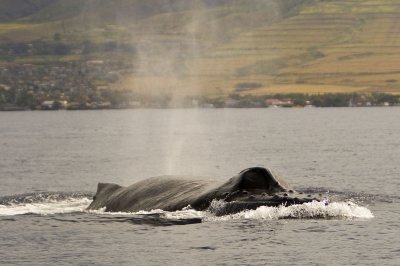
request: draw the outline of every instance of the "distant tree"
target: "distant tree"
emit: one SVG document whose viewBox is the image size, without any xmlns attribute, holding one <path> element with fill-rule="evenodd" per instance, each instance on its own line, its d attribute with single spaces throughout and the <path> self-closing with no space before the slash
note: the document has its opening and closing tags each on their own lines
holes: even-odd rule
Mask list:
<svg viewBox="0 0 400 266">
<path fill-rule="evenodd" d="M 62 105 L 59 101 L 55 101 L 53 104 L 52 109 L 57 110 L 59 110 L 62 106 Z"/>
<path fill-rule="evenodd" d="M 67 45 L 63 43 L 58 43 L 56 44 L 55 44 L 53 48 L 54 54 L 59 55 L 65 55 L 69 53 L 70 53 L 70 47 Z"/>
<path fill-rule="evenodd" d="M 5 95 L 5 90 L 1 88 L 0 89 L 0 104 L 2 104 L 6 102 Z"/>
<path fill-rule="evenodd" d="M 34 40 L 32 43 L 33 48 L 34 52 L 34 54 L 42 55 L 43 54 L 51 54 L 52 52 L 49 48 L 47 44 L 44 41 L 40 40 Z"/>
<path fill-rule="evenodd" d="M 309 55 L 313 57 L 312 58 L 316 59 L 321 58 L 326 56 L 321 52 L 315 48 L 310 48 L 309 50 L 308 48 Z"/>
<path fill-rule="evenodd" d="M 53 39 L 56 43 L 57 42 L 61 41 L 61 34 L 60 33 L 56 33 L 53 35 Z"/>
<path fill-rule="evenodd" d="M 11 54 L 5 53 L 7 54 L 0 54 L 0 60 L 4 60 L 8 62 L 11 62 L 15 61 L 16 57 L 16 55 L 15 54 Z"/>
<path fill-rule="evenodd" d="M 239 83 L 235 85 L 235 91 L 238 92 L 248 90 L 256 89 L 262 87 L 262 85 L 261 83 L 249 82 L 242 82 L 244 83 Z"/>
<path fill-rule="evenodd" d="M 292 96 L 292 100 L 294 105 L 297 106 L 305 106 L 307 103 L 308 95 L 306 94 L 296 94 Z"/>
<path fill-rule="evenodd" d="M 230 95 L 229 93 L 229 98 L 236 100 L 240 100 L 242 98 L 240 94 L 235 93 L 231 93 Z"/>
<path fill-rule="evenodd" d="M 387 102 L 391 104 L 395 104 L 399 103 L 399 98 L 396 96 L 391 94 L 381 93 L 372 93 L 371 98 L 372 96 L 372 102 L 375 104 L 382 104 L 385 102 Z"/>
<path fill-rule="evenodd" d="M 101 46 L 103 51 L 108 52 L 116 51 L 118 49 L 118 45 L 117 42 L 113 41 L 108 41 L 110 42 L 103 43 Z"/>
<path fill-rule="evenodd" d="M 15 43 L 10 45 L 11 50 L 16 54 L 21 55 L 26 54 L 29 48 L 29 46 L 27 44 L 23 43 Z"/>
<path fill-rule="evenodd" d="M 83 49 L 82 53 L 84 54 L 88 54 L 94 52 L 95 52 L 96 48 L 94 43 L 89 40 L 87 40 L 83 42 Z"/>
<path fill-rule="evenodd" d="M 11 88 L 11 89 L 6 90 L 4 94 L 5 101 L 8 103 L 15 103 L 16 101 L 17 96 L 17 92 L 15 88 Z"/>
<path fill-rule="evenodd" d="M 215 98 L 213 99 L 208 99 L 207 102 L 211 104 L 213 104 L 214 107 L 219 108 L 223 108 L 225 106 L 225 102 L 223 98 Z"/>
<path fill-rule="evenodd" d="M 16 97 L 16 103 L 18 106 L 29 107 L 33 107 L 37 104 L 35 100 L 33 93 L 30 93 L 24 90 Z"/>
<path fill-rule="evenodd" d="M 316 106 L 321 107 L 344 107 L 348 106 L 351 99 L 353 99 L 353 95 L 352 94 L 338 93 L 326 93 L 328 94 L 313 95 L 311 98 L 312 103 Z"/>
</svg>

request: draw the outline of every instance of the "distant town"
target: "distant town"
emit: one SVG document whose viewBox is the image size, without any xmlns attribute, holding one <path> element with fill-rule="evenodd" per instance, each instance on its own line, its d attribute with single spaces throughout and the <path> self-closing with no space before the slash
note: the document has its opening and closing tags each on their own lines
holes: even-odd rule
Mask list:
<svg viewBox="0 0 400 266">
<path fill-rule="evenodd" d="M 381 93 L 335 93 L 313 94 L 278 94 L 258 96 L 246 95 L 246 90 L 232 89 L 233 93 L 225 96 L 207 97 L 186 97 L 178 101 L 170 94 L 151 96 L 140 95 L 127 89 L 111 89 L 109 85 L 116 82 L 121 75 L 128 75 L 133 67 L 126 63 L 114 61 L 93 60 L 75 61 L 42 64 L 29 64 L 9 63 L 0 65 L 0 111 L 32 110 L 87 110 L 110 109 L 145 108 L 255 108 L 278 107 L 294 108 L 309 107 L 362 107 L 385 106 L 400 106 L 400 95 Z M 245 83 L 242 87 L 246 88 L 257 87 L 256 83 Z"/>
</svg>

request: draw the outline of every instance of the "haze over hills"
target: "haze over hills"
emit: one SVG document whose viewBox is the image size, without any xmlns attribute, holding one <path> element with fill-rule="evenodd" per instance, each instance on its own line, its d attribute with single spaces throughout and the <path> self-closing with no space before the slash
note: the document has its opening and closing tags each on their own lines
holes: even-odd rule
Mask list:
<svg viewBox="0 0 400 266">
<path fill-rule="evenodd" d="M 118 89 L 129 89 L 144 94 L 171 93 L 175 95 L 226 95 L 233 92 L 258 95 L 275 93 L 376 92 L 400 93 L 400 2 L 395 0 L 226 0 L 117 0 L 113 1 L 97 0 L 86 1 L 76 0 L 0 0 L 0 42 L 5 43 L 31 43 L 38 40 L 53 42 L 57 33 L 57 41 L 73 46 L 74 52 L 61 55 L 19 55 L 13 61 L 19 63 L 40 63 L 88 60 L 120 60 L 132 64 L 129 69 L 120 73 L 118 79 L 108 86 Z M 112 42 L 119 47 L 131 47 L 132 49 L 109 49 L 83 54 L 80 48 L 89 42 L 93 45 L 108 44 Z"/>
</svg>

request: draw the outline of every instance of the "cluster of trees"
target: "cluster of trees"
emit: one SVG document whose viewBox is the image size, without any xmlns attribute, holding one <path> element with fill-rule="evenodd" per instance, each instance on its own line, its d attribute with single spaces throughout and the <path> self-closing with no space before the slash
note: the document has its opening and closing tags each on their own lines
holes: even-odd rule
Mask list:
<svg viewBox="0 0 400 266">
<path fill-rule="evenodd" d="M 35 98 L 33 94 L 25 91 L 20 91 L 13 89 L 8 89 L 0 88 L 0 105 L 5 104 L 14 104 L 18 106 L 29 107 L 30 107 L 34 104 L 35 100 Z"/>
<path fill-rule="evenodd" d="M 285 104 L 286 107 L 295 106 L 301 106 L 312 105 L 318 107 L 337 107 L 360 106 L 379 106 L 387 103 L 392 106 L 395 105 L 400 105 L 400 97 L 396 95 L 384 93 L 336 93 L 314 94 L 291 93 L 287 94 L 277 94 L 260 96 L 248 95 L 242 95 L 235 93 L 228 96 L 228 98 L 235 101 L 234 107 L 244 108 L 253 107 L 268 107 L 267 99 L 274 99 L 291 104 Z M 217 107 L 229 107 L 227 99 L 224 96 L 219 98 L 209 99 L 202 99 L 202 102 L 210 103 Z"/>
<path fill-rule="evenodd" d="M 133 55 L 137 54 L 136 53 L 136 47 L 131 44 L 125 43 L 120 43 L 113 41 L 109 41 L 102 43 L 96 43 L 89 40 L 86 40 L 79 45 L 79 48 L 81 48 L 83 54 L 97 53 L 100 52 L 126 52 L 130 53 Z"/>
<path fill-rule="evenodd" d="M 235 92 L 239 92 L 243 91 L 256 89 L 262 87 L 262 85 L 261 83 L 249 82 L 243 82 L 245 83 L 240 83 L 235 86 Z"/>
<path fill-rule="evenodd" d="M 133 55 L 136 54 L 136 49 L 132 44 L 126 43 L 121 43 L 114 41 L 109 41 L 100 43 L 96 43 L 89 40 L 75 43 L 65 41 L 62 39 L 60 34 L 56 33 L 53 38 L 53 40 L 35 40 L 30 43 L 16 43 L 12 42 L 0 44 L 0 60 L 13 61 L 19 56 L 36 55 L 67 55 L 72 53 L 85 54 L 97 53 L 116 52 L 127 52 Z"/>
<path fill-rule="evenodd" d="M 336 107 L 361 106 L 380 106 L 386 103 L 390 105 L 400 105 L 400 97 L 395 95 L 383 93 L 372 93 L 368 94 L 354 93 L 332 93 L 312 95 L 308 94 L 279 94 L 264 96 L 259 96 L 232 94 L 227 97 L 214 98 L 200 97 L 195 98 L 187 97 L 175 107 L 190 107 L 194 106 L 194 101 L 200 106 L 207 106 L 211 105 L 217 108 L 232 107 L 243 108 L 264 107 L 268 107 L 268 99 L 280 100 L 285 103 L 291 103 L 283 105 L 284 107 L 312 105 L 318 107 Z M 148 96 L 140 95 L 129 90 L 113 90 L 109 89 L 97 90 L 94 86 L 90 86 L 85 91 L 77 90 L 65 93 L 60 91 L 50 92 L 46 94 L 12 88 L 0 88 L 0 105 L 7 104 L 13 104 L 22 107 L 27 107 L 33 109 L 41 104 L 45 100 L 65 100 L 82 104 L 107 102 L 113 107 L 132 107 L 132 103 L 138 103 L 142 107 L 155 107 L 164 108 L 171 107 L 173 96 L 168 94 L 162 94 L 154 96 Z"/>
<path fill-rule="evenodd" d="M 42 94 L 44 93 L 37 93 L 34 91 L 18 89 L 12 87 L 7 89 L 0 88 L 0 105 L 11 104 L 19 107 L 23 107 L 27 108 L 34 109 L 38 106 L 40 106 L 43 101 L 48 100 L 56 100 L 54 101 L 64 100 L 68 99 L 70 101 L 85 102 L 93 98 L 96 94 L 93 90 L 86 92 L 72 93 L 68 95 L 65 95 L 56 90 L 54 93 Z"/>
<path fill-rule="evenodd" d="M 346 107 L 351 105 L 356 106 L 356 105 L 363 106 L 375 106 L 382 105 L 385 103 L 392 105 L 398 105 L 400 102 L 400 98 L 396 95 L 384 93 L 379 93 L 378 92 L 365 94 L 363 93 L 336 93 L 314 94 L 311 95 L 307 94 L 292 94 L 280 96 L 281 97 L 288 98 L 288 97 L 293 99 L 293 104 L 303 106 L 309 102 L 313 105 L 319 107 Z"/>
<path fill-rule="evenodd" d="M 70 53 L 73 48 L 74 47 L 70 44 L 62 42 L 47 42 L 40 40 L 36 40 L 31 43 L 4 43 L 0 44 L 0 54 L 1 58 L 8 61 L 12 61 L 12 60 L 19 56 L 34 55 L 66 55 Z"/>
<path fill-rule="evenodd" d="M 101 103 L 108 102 L 113 107 L 125 106 L 129 107 L 134 101 L 146 103 L 150 106 L 167 107 L 171 99 L 171 95 L 159 95 L 155 97 L 142 96 L 128 90 L 110 90 L 112 89 L 98 90 L 91 85 L 87 90 L 83 91 L 79 90 L 63 93 L 57 90 L 43 94 L 36 91 L 30 91 L 13 88 L 0 88 L 0 106 L 7 104 L 11 104 L 20 107 L 34 109 L 41 105 L 43 101 L 50 100 L 57 102 L 65 100 L 84 106 L 91 103 Z"/>
</svg>

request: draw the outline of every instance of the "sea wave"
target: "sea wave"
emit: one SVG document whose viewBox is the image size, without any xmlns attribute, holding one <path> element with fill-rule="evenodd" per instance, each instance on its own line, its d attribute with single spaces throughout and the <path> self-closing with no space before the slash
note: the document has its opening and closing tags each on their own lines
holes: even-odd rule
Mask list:
<svg viewBox="0 0 400 266">
<path fill-rule="evenodd" d="M 82 212 L 85 210 L 92 200 L 88 198 L 84 197 L 85 198 L 69 198 L 61 200 L 56 200 L 48 199 L 43 201 L 37 202 L 28 202 L 12 203 L 0 205 L 0 216 L 8 216 L 28 214 L 48 215 L 65 213 L 69 213 Z"/>
<path fill-rule="evenodd" d="M 247 210 L 234 214 L 217 217 L 208 217 L 207 220 L 219 221 L 243 219 L 264 220 L 289 219 L 353 219 L 362 218 L 369 219 L 374 217 L 371 211 L 367 208 L 356 204 L 352 202 L 333 202 L 327 205 L 323 202 L 319 202 L 315 201 L 315 202 L 306 203 L 297 205 L 273 207 L 261 206 L 254 210 Z M 210 207 L 215 209 L 224 208 L 224 202 L 218 201 L 214 201 Z"/>
<path fill-rule="evenodd" d="M 261 206 L 254 210 L 246 210 L 238 213 L 227 215 L 217 215 L 220 213 L 224 213 L 223 209 L 227 202 L 214 200 L 207 211 L 196 211 L 189 206 L 180 211 L 170 212 L 161 210 L 143 211 L 129 213 L 125 212 L 105 212 L 105 209 L 95 210 L 85 210 L 91 202 L 91 198 L 87 194 L 44 194 L 7 197 L 0 198 L 0 216 L 8 216 L 29 214 L 46 215 L 74 213 L 80 212 L 95 215 L 120 216 L 133 217 L 138 220 L 152 217 L 154 218 L 175 221 L 185 220 L 206 222 L 211 221 L 222 221 L 243 219 L 260 220 L 293 219 L 369 219 L 375 217 L 367 207 L 360 206 L 353 202 L 332 202 L 328 204 L 321 202 L 313 202 L 297 205 L 273 207 Z"/>
</svg>

